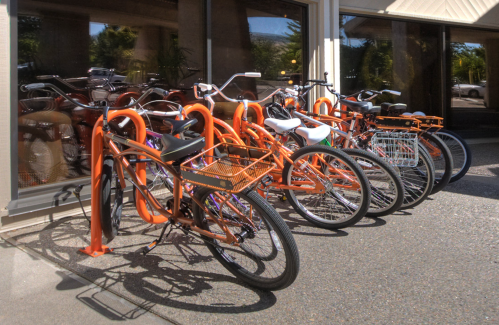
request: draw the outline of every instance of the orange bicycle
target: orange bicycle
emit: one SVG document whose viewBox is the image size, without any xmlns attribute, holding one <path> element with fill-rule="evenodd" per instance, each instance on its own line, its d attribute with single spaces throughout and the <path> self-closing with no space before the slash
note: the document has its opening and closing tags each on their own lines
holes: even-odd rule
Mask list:
<svg viewBox="0 0 499 325">
<path fill-rule="evenodd" d="M 100 238 L 100 225 L 107 239 L 112 239 L 117 233 L 120 224 L 124 190 L 127 181 L 136 187 L 137 210 L 144 221 L 154 224 L 165 223 L 160 237 L 145 248 L 144 253 L 149 252 L 161 242 L 168 227 L 179 229 L 185 233 L 203 240 L 216 259 L 233 274 L 248 284 L 263 290 L 276 290 L 285 288 L 295 281 L 299 268 L 299 260 L 297 246 L 288 227 L 273 207 L 252 189 L 276 166 L 266 160 L 271 154 L 270 150 L 229 144 L 220 144 L 224 157 L 213 157 L 214 146 L 200 153 L 205 145 L 204 138 L 183 140 L 168 134 L 162 135 L 163 152 L 145 145 L 146 130 L 144 120 L 135 111 L 125 109 L 136 105 L 154 91 L 162 96 L 168 93 L 158 88 L 148 90 L 136 101 L 127 106 L 116 108 L 87 106 L 75 101 L 54 85 L 40 83 L 22 86 L 23 91 L 50 88 L 77 106 L 103 110 L 103 115 L 99 118 L 93 131 L 92 164 L 92 175 L 102 175 L 101 179 L 92 176 L 92 187 L 98 197 L 92 197 L 92 211 L 101 217 L 95 219 L 99 225 L 92 221 L 92 238 Z M 173 196 L 164 206 L 155 198 L 146 185 L 146 170 L 145 165 L 148 160 L 158 164 L 174 177 Z M 108 122 L 118 117 L 129 117 L 136 125 L 136 141 L 112 133 Z M 128 156 L 135 156 L 135 169 L 130 162 Z M 191 200 L 185 200 L 182 194 L 184 188 Z M 254 152 L 258 153 L 258 158 L 251 157 Z M 94 234 L 95 229 L 99 230 L 99 234 Z M 120 146 L 128 149 L 121 151 Z"/>
<path fill-rule="evenodd" d="M 233 121 L 234 129 L 224 134 L 224 139 L 238 143 L 242 140 L 249 144 L 271 151 L 272 160 L 278 167 L 269 174 L 261 188 L 262 194 L 267 193 L 272 187 L 283 191 L 293 207 L 302 217 L 317 226 L 329 229 L 336 229 L 346 227 L 354 224 L 364 217 L 369 207 L 371 194 L 367 179 L 359 165 L 346 154 L 334 148 L 317 144 L 330 133 L 323 129 L 321 134 L 309 133 L 310 129 L 299 127 L 301 123 L 298 119 L 287 121 L 272 119 L 263 120 L 262 112 L 259 103 L 267 100 L 281 89 L 278 89 L 264 99 L 252 101 L 246 99 L 238 100 L 227 97 L 222 91 L 226 84 L 219 89 L 216 85 L 198 84 L 193 87 L 207 93 L 203 97 L 213 104 L 212 96 L 218 95 L 231 102 L 240 103 L 235 113 Z M 310 145 L 295 152 L 281 144 L 282 138 L 294 131 L 299 132 L 303 131 L 305 137 Z M 258 123 L 248 122 L 247 113 L 249 106 L 256 110 Z M 263 127 L 263 123 L 276 131 L 275 137 Z M 244 76 L 242 73 L 232 77 L 229 81 L 236 76 Z"/>
</svg>

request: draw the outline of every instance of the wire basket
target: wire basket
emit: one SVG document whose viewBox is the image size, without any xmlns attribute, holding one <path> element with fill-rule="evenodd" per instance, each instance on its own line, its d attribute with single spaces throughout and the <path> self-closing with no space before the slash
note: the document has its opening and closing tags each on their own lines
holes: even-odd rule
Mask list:
<svg viewBox="0 0 499 325">
<path fill-rule="evenodd" d="M 238 193 L 259 180 L 275 168 L 275 164 L 267 161 L 272 152 L 268 149 L 249 147 L 227 143 L 221 143 L 201 153 L 181 164 L 181 172 L 184 182 L 195 184 L 231 193 Z M 212 152 L 217 153 L 216 157 L 207 153 Z"/>
<path fill-rule="evenodd" d="M 372 148 L 374 153 L 392 165 L 399 167 L 413 167 L 417 166 L 419 157 L 418 154 L 418 136 L 416 133 L 398 132 L 376 132 L 371 139 Z"/>
</svg>

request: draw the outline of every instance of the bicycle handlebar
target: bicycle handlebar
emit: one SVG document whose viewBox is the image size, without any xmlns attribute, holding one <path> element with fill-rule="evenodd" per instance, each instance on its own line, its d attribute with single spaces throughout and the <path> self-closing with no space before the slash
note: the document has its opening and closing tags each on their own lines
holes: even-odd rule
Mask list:
<svg viewBox="0 0 499 325">
<path fill-rule="evenodd" d="M 82 104 L 70 97 L 64 92 L 56 86 L 52 84 L 48 83 L 32 83 L 34 84 L 23 85 L 19 88 L 24 92 L 35 90 L 39 90 L 45 88 L 50 88 L 56 92 L 64 98 L 69 101 L 75 105 L 83 108 L 96 109 L 102 109 L 106 106 L 91 106 Z M 150 88 L 143 93 L 138 99 L 132 102 L 128 105 L 120 107 L 111 107 L 116 110 L 126 109 L 134 106 L 138 103 L 142 101 L 142 100 L 153 92 L 161 96 L 168 96 L 169 92 L 165 90 L 158 88 Z"/>
</svg>

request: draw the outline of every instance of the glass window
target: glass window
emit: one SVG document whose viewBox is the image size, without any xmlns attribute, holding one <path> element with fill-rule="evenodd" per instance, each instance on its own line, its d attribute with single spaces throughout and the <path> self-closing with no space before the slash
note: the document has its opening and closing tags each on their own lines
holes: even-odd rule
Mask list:
<svg viewBox="0 0 499 325">
<path fill-rule="evenodd" d="M 376 98 L 378 104 L 385 101 L 407 103 L 409 112 L 421 111 L 431 115 L 442 115 L 441 88 L 441 53 L 439 43 L 440 27 L 435 25 L 411 22 L 406 22 L 384 19 L 370 18 L 347 15 L 340 15 L 340 36 L 341 40 L 340 55 L 340 66 L 341 88 L 342 93 L 346 95 L 365 89 L 379 90 L 390 89 L 403 92 L 401 96 L 383 95 Z"/>
<path fill-rule="evenodd" d="M 212 57 L 213 83 L 221 85 L 235 73 L 248 72 L 260 72 L 263 76 L 257 79 L 240 77 L 234 80 L 227 88 L 226 94 L 233 98 L 240 96 L 249 99 L 261 99 L 266 97 L 277 87 L 288 87 L 295 84 L 299 85 L 305 73 L 306 60 L 303 33 L 305 7 L 287 2 L 280 1 L 234 0 L 212 0 L 212 21 Z M 230 125 L 237 104 L 224 102 L 217 102 L 214 111 L 215 116 L 228 120 Z"/>
<path fill-rule="evenodd" d="M 204 1 L 192 0 L 130 0 L 89 2 L 73 0 L 54 0 L 40 1 L 18 0 L 18 68 L 19 84 L 38 82 L 51 82 L 81 102 L 105 101 L 110 105 L 126 104 L 144 88 L 153 85 L 174 91 L 169 99 L 186 104 L 193 102 L 192 84 L 205 77 L 205 14 Z M 92 128 L 101 112 L 77 108 L 63 100 L 56 93 L 44 91 L 19 92 L 18 118 L 19 188 L 52 183 L 90 175 L 90 144 Z M 152 127 L 160 132 L 165 126 L 160 122 L 151 121 Z M 125 127 L 123 133 L 133 132 Z M 169 109 L 159 105 L 156 109 Z"/>
<path fill-rule="evenodd" d="M 474 137 L 495 136 L 499 135 L 499 32 L 493 32 L 460 28 L 449 28 L 449 59 L 448 84 L 450 96 L 448 105 L 449 109 L 448 117 L 450 128 L 455 130 L 465 137 Z"/>
</svg>

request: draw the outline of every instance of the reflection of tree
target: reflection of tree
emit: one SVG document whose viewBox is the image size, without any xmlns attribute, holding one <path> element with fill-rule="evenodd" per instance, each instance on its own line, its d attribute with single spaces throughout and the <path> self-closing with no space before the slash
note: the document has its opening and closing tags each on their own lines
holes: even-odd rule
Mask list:
<svg viewBox="0 0 499 325">
<path fill-rule="evenodd" d="M 268 80 L 275 79 L 278 73 L 279 69 L 278 65 L 280 60 L 279 61 L 279 56 L 282 51 L 279 46 L 276 45 L 275 42 L 266 38 L 261 37 L 252 39 L 251 46 L 251 51 L 253 58 L 255 70 L 262 73 L 262 78 Z"/>
<path fill-rule="evenodd" d="M 133 58 L 135 43 L 138 33 L 129 27 L 123 26 L 116 26 L 106 25 L 105 29 L 92 39 L 90 50 L 91 56 L 90 63 L 94 66 L 106 68 L 115 68 L 118 73 L 126 73 L 131 59 Z"/>
<path fill-rule="evenodd" d="M 36 17 L 26 16 L 20 16 L 18 18 L 18 64 L 26 64 L 25 68 L 19 71 L 19 80 L 25 82 L 29 82 L 29 80 L 33 79 L 36 74 L 36 70 L 40 68 L 40 63 L 38 58 L 38 54 L 40 43 L 39 36 L 39 32 L 41 28 L 41 19 Z"/>
<path fill-rule="evenodd" d="M 453 43 L 451 47 L 452 51 L 452 74 L 453 78 L 457 78 L 459 83 L 468 82 L 472 84 L 476 83 L 486 78 L 485 67 L 485 50 L 483 46 L 476 48 L 460 43 Z"/>
<path fill-rule="evenodd" d="M 291 73 L 302 73 L 302 50 L 303 46 L 300 23 L 296 21 L 290 21 L 288 25 L 289 32 L 285 33 L 285 36 L 275 36 L 282 40 L 277 40 L 271 37 L 252 35 L 251 42 L 251 51 L 255 69 L 262 73 L 262 77 L 267 80 L 275 80 L 282 70 Z"/>
<path fill-rule="evenodd" d="M 286 33 L 288 43 L 285 46 L 285 51 L 281 58 L 282 69 L 296 73 L 302 73 L 302 50 L 303 46 L 301 30 L 301 24 L 297 21 L 293 21 L 288 23 L 288 28 L 290 31 L 290 33 Z M 296 63 L 292 63 L 294 59 Z"/>
</svg>

